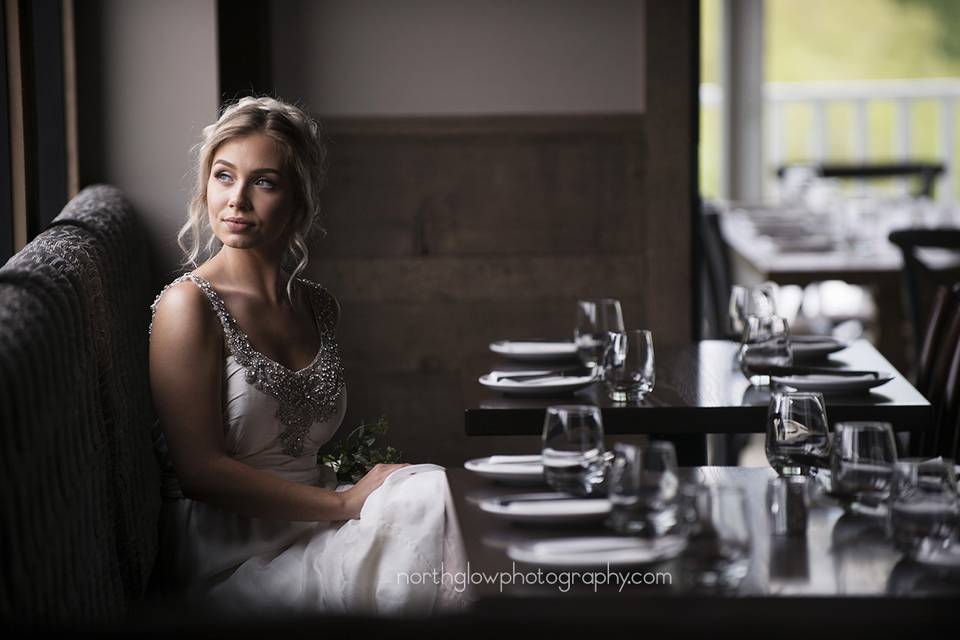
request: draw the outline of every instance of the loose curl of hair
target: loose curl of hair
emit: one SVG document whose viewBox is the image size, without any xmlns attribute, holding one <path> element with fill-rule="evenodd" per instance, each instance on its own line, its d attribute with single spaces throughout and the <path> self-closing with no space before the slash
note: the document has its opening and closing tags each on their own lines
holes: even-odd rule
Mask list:
<svg viewBox="0 0 960 640">
<path fill-rule="evenodd" d="M 270 97 L 244 97 L 226 107 L 216 122 L 203 129 L 203 140 L 198 144 L 196 181 L 189 207 L 187 220 L 178 233 L 177 240 L 185 255 L 183 267 L 196 267 L 202 251 L 208 259 L 220 245 L 210 226 L 206 199 L 208 182 L 215 153 L 226 142 L 256 134 L 264 134 L 278 143 L 284 163 L 285 173 L 293 186 L 294 202 L 288 240 L 282 259 L 282 268 L 290 273 L 286 288 L 287 297 L 293 305 L 292 283 L 308 264 L 309 254 L 307 239 L 312 229 L 324 235 L 325 231 L 316 223 L 320 213 L 320 196 L 326 177 L 327 150 L 319 124 L 300 108 Z"/>
</svg>

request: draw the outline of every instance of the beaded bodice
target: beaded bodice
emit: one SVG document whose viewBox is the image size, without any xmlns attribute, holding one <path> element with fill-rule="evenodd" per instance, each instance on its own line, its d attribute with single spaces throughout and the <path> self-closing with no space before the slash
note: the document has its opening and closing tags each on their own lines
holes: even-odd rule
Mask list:
<svg viewBox="0 0 960 640">
<path fill-rule="evenodd" d="M 246 381 L 277 400 L 278 407 L 276 416 L 285 429 L 278 437 L 284 453 L 296 457 L 303 453 L 304 440 L 313 423 L 327 420 L 337 412 L 337 402 L 344 388 L 344 378 L 341 358 L 335 335 L 337 316 L 337 302 L 321 285 L 301 278 L 295 282 L 305 288 L 321 340 L 321 346 L 312 362 L 302 369 L 294 371 L 256 351 L 214 288 L 203 278 L 191 272 L 183 275 L 166 286 L 157 297 L 151 307 L 153 314 L 165 290 L 185 280 L 190 280 L 204 293 L 221 322 L 228 351 L 245 371 Z"/>
</svg>

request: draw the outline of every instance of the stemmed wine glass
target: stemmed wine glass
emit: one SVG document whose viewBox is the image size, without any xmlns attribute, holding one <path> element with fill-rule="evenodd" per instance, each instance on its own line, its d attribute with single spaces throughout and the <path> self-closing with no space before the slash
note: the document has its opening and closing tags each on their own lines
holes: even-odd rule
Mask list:
<svg viewBox="0 0 960 640">
<path fill-rule="evenodd" d="M 602 365 L 604 352 L 610 343 L 609 332 L 624 332 L 623 317 L 619 300 L 608 298 L 599 299 L 583 299 L 577 301 L 577 315 L 574 336 L 578 354 L 584 366 L 594 372 L 599 372 Z"/>
<path fill-rule="evenodd" d="M 809 392 L 779 392 L 772 395 L 768 410 L 765 447 L 766 455 L 772 467 L 782 476 L 801 475 L 811 475 L 819 468 L 829 467 L 830 442 L 825 404 L 822 394 Z"/>
</svg>

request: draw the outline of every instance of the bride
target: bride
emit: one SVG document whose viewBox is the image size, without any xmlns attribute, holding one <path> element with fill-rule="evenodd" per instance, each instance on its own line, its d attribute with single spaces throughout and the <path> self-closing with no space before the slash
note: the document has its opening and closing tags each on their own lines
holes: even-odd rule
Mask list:
<svg viewBox="0 0 960 640">
<path fill-rule="evenodd" d="M 300 276 L 308 260 L 306 238 L 319 213 L 326 152 L 316 123 L 300 109 L 272 98 L 245 98 L 227 108 L 216 122 L 205 129 L 199 152 L 196 189 L 179 239 L 193 270 L 166 286 L 153 305 L 150 347 L 151 386 L 161 432 L 157 441 L 166 468 L 160 565 L 178 583 L 239 611 L 291 609 L 310 611 L 419 614 L 462 606 L 465 600 L 453 574 L 464 569 L 464 553 L 443 469 L 432 465 L 380 464 L 352 486 L 337 486 L 335 473 L 317 463 L 317 450 L 334 435 L 345 413 L 347 394 L 336 335 L 341 310 L 335 298 L 322 287 Z M 196 266 L 202 252 L 213 256 Z"/>
</svg>

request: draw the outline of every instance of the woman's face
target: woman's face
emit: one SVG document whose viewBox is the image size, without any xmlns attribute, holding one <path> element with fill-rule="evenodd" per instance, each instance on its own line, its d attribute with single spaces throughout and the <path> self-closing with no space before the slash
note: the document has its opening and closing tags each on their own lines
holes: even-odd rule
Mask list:
<svg viewBox="0 0 960 640">
<path fill-rule="evenodd" d="M 206 190 L 206 199 L 210 224 L 214 234 L 225 246 L 241 249 L 263 248 L 282 251 L 293 211 L 293 186 L 285 173 L 281 151 L 274 139 L 262 134 L 253 134 L 246 137 L 234 139 L 224 143 L 215 151 Z"/>
</svg>

